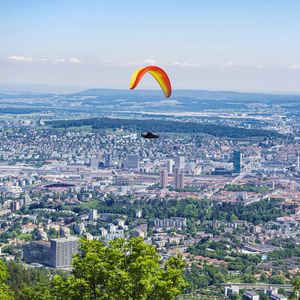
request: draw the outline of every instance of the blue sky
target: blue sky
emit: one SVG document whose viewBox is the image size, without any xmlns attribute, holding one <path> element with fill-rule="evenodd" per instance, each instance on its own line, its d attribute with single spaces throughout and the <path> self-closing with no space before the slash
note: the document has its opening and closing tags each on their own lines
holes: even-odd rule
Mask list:
<svg viewBox="0 0 300 300">
<path fill-rule="evenodd" d="M 139 66 L 155 63 L 164 67 L 169 72 L 174 88 L 188 88 L 222 90 L 273 91 L 300 92 L 300 20 L 299 16 L 300 2 L 296 0 L 238 0 L 188 0 L 153 0 L 149 1 L 127 0 L 74 0 L 16 1 L 12 0 L 0 2 L 0 84 L 42 84 L 84 87 L 104 87 L 127 88 L 131 72 Z M 149 77 L 144 80 L 141 87 L 154 88 L 156 83 Z"/>
</svg>

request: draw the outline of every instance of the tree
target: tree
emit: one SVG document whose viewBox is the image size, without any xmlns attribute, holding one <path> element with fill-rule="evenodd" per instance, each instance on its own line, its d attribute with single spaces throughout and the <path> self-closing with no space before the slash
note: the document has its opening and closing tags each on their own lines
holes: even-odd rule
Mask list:
<svg viewBox="0 0 300 300">
<path fill-rule="evenodd" d="M 8 271 L 9 276 L 7 280 L 10 289 L 14 294 L 14 300 L 50 300 L 55 299 L 54 296 L 51 296 L 51 282 L 49 278 L 52 271 L 42 268 L 27 268 L 23 265 L 10 261 L 6 263 Z"/>
<path fill-rule="evenodd" d="M 255 283 L 256 281 L 255 277 L 251 274 L 245 273 L 242 277 L 242 282 L 247 283 Z"/>
<path fill-rule="evenodd" d="M 49 288 L 45 286 L 39 285 L 32 285 L 30 286 L 23 284 L 19 294 L 19 298 L 17 299 L 28 300 L 55 300 L 55 297 L 51 295 L 51 292 Z"/>
<path fill-rule="evenodd" d="M 282 275 L 276 275 L 272 276 L 272 277 L 270 281 L 270 283 L 275 284 L 285 284 L 286 282 L 286 280 L 284 276 Z"/>
<path fill-rule="evenodd" d="M 292 285 L 293 287 L 293 292 L 289 299 L 292 300 L 299 300 L 300 294 L 300 276 L 297 276 L 293 281 Z"/>
<path fill-rule="evenodd" d="M 145 300 L 154 300 L 158 299 L 167 300 L 171 299 L 180 294 L 187 285 L 183 275 L 184 267 L 184 263 L 180 257 L 172 257 L 163 264 L 159 255 L 156 249 L 153 245 L 146 244 L 141 238 L 133 238 L 127 242 L 123 239 L 116 239 L 112 241 L 106 246 L 101 241 L 92 241 L 82 240 L 81 245 L 80 252 L 74 256 L 72 276 L 70 276 L 65 279 L 58 275 L 54 277 L 53 282 L 57 292 L 58 299 L 73 300 L 77 299 L 90 300 L 108 300 L 112 299 Z"/>
<path fill-rule="evenodd" d="M 8 276 L 7 268 L 6 267 L 3 263 L 4 262 L 0 261 L 0 299 L 7 300 L 13 300 L 14 299 L 13 294 L 9 289 L 8 285 L 4 282 L 7 280 Z"/>
</svg>

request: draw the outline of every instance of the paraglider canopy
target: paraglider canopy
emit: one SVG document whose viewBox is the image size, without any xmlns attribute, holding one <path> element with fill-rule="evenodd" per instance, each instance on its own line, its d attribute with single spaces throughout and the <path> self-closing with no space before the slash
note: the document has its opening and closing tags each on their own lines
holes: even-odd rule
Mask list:
<svg viewBox="0 0 300 300">
<path fill-rule="evenodd" d="M 146 73 L 150 73 L 156 80 L 160 86 L 164 93 L 165 97 L 170 97 L 172 92 L 171 84 L 168 76 L 164 70 L 156 66 L 148 66 L 136 70 L 133 74 L 130 80 L 130 89 L 134 89 L 138 84 L 144 75 Z"/>
</svg>

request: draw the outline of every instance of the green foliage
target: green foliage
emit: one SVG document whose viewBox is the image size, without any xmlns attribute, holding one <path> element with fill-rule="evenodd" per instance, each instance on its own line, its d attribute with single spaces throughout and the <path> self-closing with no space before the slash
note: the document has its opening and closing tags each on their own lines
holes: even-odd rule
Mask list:
<svg viewBox="0 0 300 300">
<path fill-rule="evenodd" d="M 205 264 L 201 267 L 199 267 L 195 265 L 192 265 L 190 269 L 185 272 L 186 277 L 188 282 L 189 282 L 189 286 L 187 290 L 190 293 L 196 290 L 201 290 L 213 285 L 218 285 L 222 283 L 226 282 L 227 274 L 227 272 L 225 268 L 216 267 L 212 265 L 209 265 Z"/>
<path fill-rule="evenodd" d="M 156 132 L 192 133 L 199 133 L 210 134 L 214 136 L 223 137 L 243 138 L 248 137 L 281 137 L 281 135 L 273 131 L 270 131 L 258 129 L 248 129 L 224 125 L 208 124 L 203 124 L 188 122 L 180 122 L 180 126 L 178 126 L 179 122 L 174 121 L 158 120 L 140 120 L 122 119 L 100 118 L 92 118 L 88 119 L 68 120 L 62 120 L 48 121 L 47 124 L 51 125 L 55 128 L 63 128 L 87 126 L 92 126 L 93 129 L 101 129 L 101 130 L 122 128 L 124 130 L 141 132 L 146 130 Z"/>
<path fill-rule="evenodd" d="M 180 294 L 187 285 L 183 275 L 184 263 L 180 257 L 173 257 L 167 260 L 163 265 L 159 255 L 155 247 L 145 243 L 139 238 L 132 238 L 129 242 L 122 239 L 116 239 L 110 242 L 108 246 L 103 245 L 100 241 L 91 241 L 83 240 L 81 246 L 81 252 L 74 257 L 73 264 L 74 269 L 71 276 L 65 279 L 60 276 L 55 276 L 53 282 L 59 299 L 73 300 L 78 299 L 88 300 L 97 299 L 126 299 L 130 300 L 157 299 L 171 299 Z"/>
<path fill-rule="evenodd" d="M 51 296 L 51 292 L 48 287 L 41 285 L 39 285 L 35 283 L 36 284 L 31 285 L 27 285 L 23 284 L 20 291 L 17 299 L 28 300 L 55 300 L 55 298 L 52 294 Z"/>
<path fill-rule="evenodd" d="M 270 283 L 275 284 L 285 284 L 286 282 L 286 278 L 282 275 L 275 275 L 270 279 Z"/>
<path fill-rule="evenodd" d="M 246 206 L 241 203 L 229 203 L 223 202 L 222 205 L 214 206 L 212 218 L 218 220 L 230 221 L 233 215 L 236 216 L 240 220 L 244 220 L 256 224 L 271 221 L 286 214 L 291 214 L 295 212 L 294 206 L 285 205 L 281 204 L 281 200 L 275 199 L 271 199 L 271 201 L 265 200 L 260 201 L 252 204 L 248 206 Z"/>
<path fill-rule="evenodd" d="M 7 281 L 11 291 L 13 291 L 15 300 L 28 300 L 26 299 L 35 300 L 50 300 L 54 298 L 51 296 L 51 292 L 50 271 L 43 268 L 26 268 L 21 264 L 11 261 L 7 263 L 8 274 L 9 274 Z"/>
<path fill-rule="evenodd" d="M 269 300 L 269 298 L 263 291 L 259 291 L 258 294 L 260 297 L 259 299 L 262 300 Z"/>
<path fill-rule="evenodd" d="M 269 261 L 273 261 L 273 260 L 277 261 L 281 259 L 293 257 L 300 257 L 300 246 L 298 245 L 291 245 L 289 246 L 291 247 L 287 248 L 276 250 L 268 254 L 268 259 Z"/>
<path fill-rule="evenodd" d="M 241 185 L 231 184 L 229 184 L 225 186 L 225 189 L 228 191 L 239 192 L 243 191 L 248 192 L 265 193 L 270 191 L 270 188 L 267 186 L 258 186 L 249 184 Z"/>
<path fill-rule="evenodd" d="M 6 282 L 6 281 L 8 277 L 8 272 L 6 267 L 2 261 L 0 261 L 0 299 L 3 300 L 12 300 L 14 299 L 13 294 L 12 290 L 11 292 Z"/>
<path fill-rule="evenodd" d="M 255 283 L 256 281 L 255 277 L 251 274 L 244 274 L 242 277 L 242 282 L 247 283 Z"/>
<path fill-rule="evenodd" d="M 300 276 L 297 276 L 293 281 L 292 285 L 293 289 L 292 295 L 291 295 L 289 299 L 292 300 L 299 300 L 300 292 Z"/>
</svg>

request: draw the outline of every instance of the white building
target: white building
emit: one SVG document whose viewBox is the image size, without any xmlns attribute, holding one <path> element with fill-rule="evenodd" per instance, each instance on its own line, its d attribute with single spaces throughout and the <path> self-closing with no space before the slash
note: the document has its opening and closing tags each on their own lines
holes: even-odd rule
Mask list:
<svg viewBox="0 0 300 300">
<path fill-rule="evenodd" d="M 129 154 L 126 156 L 125 169 L 128 169 L 135 170 L 139 169 L 139 156 L 135 154 Z"/>
</svg>

